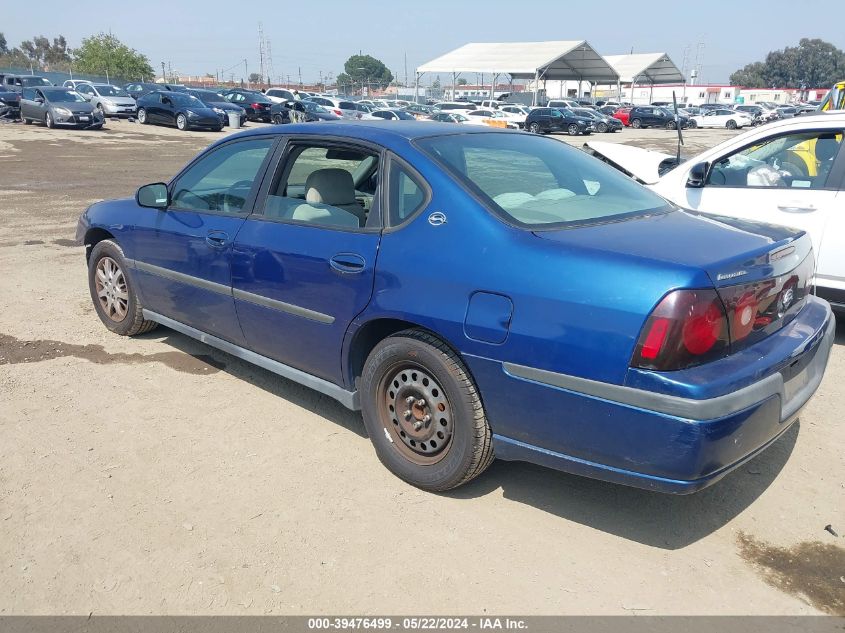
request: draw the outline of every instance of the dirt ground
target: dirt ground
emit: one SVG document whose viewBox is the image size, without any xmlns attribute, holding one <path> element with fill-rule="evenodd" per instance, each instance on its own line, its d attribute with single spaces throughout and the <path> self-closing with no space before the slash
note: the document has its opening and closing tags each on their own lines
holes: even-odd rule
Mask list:
<svg viewBox="0 0 845 633">
<path fill-rule="evenodd" d="M 825 381 L 795 427 L 769 450 L 713 487 L 690 497 L 664 496 L 516 463 L 497 463 L 474 483 L 449 494 L 431 495 L 405 485 L 379 465 L 358 416 L 329 399 L 164 328 L 132 340 L 112 335 L 98 322 L 88 295 L 83 249 L 72 243 L 77 216 L 95 200 L 132 194 L 138 185 L 165 179 L 219 134 L 180 132 L 119 121 L 100 134 L 0 124 L 0 614 L 265 614 L 341 613 L 434 614 L 845 614 L 845 458 L 842 417 L 845 400 L 845 328 L 840 327 Z M 673 152 L 675 134 L 664 130 L 627 131 L 603 137 Z M 689 131 L 687 152 L 703 150 L 731 132 Z"/>
</svg>

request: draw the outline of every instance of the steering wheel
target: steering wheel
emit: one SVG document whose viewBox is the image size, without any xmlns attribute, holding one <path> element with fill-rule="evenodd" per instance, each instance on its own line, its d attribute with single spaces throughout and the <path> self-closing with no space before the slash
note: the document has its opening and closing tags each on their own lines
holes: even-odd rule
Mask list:
<svg viewBox="0 0 845 633">
<path fill-rule="evenodd" d="M 253 182 L 249 180 L 240 180 L 231 185 L 223 195 L 223 211 L 241 211 L 252 186 Z"/>
</svg>

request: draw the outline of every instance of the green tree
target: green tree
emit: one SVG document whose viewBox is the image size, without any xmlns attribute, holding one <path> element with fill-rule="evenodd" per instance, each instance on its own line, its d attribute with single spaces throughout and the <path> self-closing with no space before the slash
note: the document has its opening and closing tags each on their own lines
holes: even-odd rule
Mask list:
<svg viewBox="0 0 845 633">
<path fill-rule="evenodd" d="M 146 56 L 127 46 L 111 34 L 102 33 L 82 40 L 81 46 L 74 51 L 74 67 L 78 72 L 96 74 L 101 74 L 128 79 L 146 79 L 154 77 L 154 71 Z"/>
<path fill-rule="evenodd" d="M 261 83 L 262 81 L 261 75 L 257 73 L 250 73 L 248 77 L 248 81 L 251 83 Z"/>
<path fill-rule="evenodd" d="M 457 81 L 457 85 L 461 86 L 468 85 L 468 81 L 464 78 L 458 78 Z"/>
<path fill-rule="evenodd" d="M 62 36 L 54 37 L 52 42 L 46 37 L 42 35 L 31 38 L 32 40 L 23 41 L 20 46 L 20 50 L 28 59 L 31 64 L 48 69 L 63 68 L 68 65 L 71 59 L 70 52 L 67 45 L 66 39 Z"/>
<path fill-rule="evenodd" d="M 2 32 L 0 32 L 0 55 L 8 55 L 9 51 L 7 44 L 7 40 Z"/>
<path fill-rule="evenodd" d="M 764 61 L 750 64 L 732 74 L 730 79 L 732 84 L 753 87 L 780 87 L 787 88 L 818 87 L 825 88 L 845 78 L 845 52 L 828 42 L 818 39 L 801 38 L 797 47 L 788 47 L 768 53 Z"/>
<path fill-rule="evenodd" d="M 361 82 L 372 87 L 377 87 L 382 89 L 389 85 L 393 80 L 393 75 L 383 62 L 369 55 L 353 55 L 344 63 L 344 68 L 345 72 L 339 74 L 337 79 L 338 83 L 357 84 L 361 84 Z"/>
</svg>

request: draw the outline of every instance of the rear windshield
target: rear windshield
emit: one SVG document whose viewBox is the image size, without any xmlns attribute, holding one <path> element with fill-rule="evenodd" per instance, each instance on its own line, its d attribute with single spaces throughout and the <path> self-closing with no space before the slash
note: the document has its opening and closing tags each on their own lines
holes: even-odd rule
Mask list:
<svg viewBox="0 0 845 633">
<path fill-rule="evenodd" d="M 50 86 L 54 85 L 45 78 L 39 77 L 30 76 L 28 77 L 20 77 L 20 85 L 25 86 Z"/>
<path fill-rule="evenodd" d="M 631 215 L 667 211 L 671 209 L 665 200 L 631 180 L 615 169 L 560 141 L 533 135 L 510 133 L 474 133 L 450 135 L 418 139 L 417 144 L 485 202 L 490 209 L 509 221 L 528 228 L 554 228 L 572 224 L 595 223 Z"/>
</svg>

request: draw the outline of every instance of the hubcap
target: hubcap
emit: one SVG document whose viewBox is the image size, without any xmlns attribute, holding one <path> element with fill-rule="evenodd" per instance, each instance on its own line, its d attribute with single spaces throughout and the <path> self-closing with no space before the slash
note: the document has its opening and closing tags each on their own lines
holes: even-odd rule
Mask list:
<svg viewBox="0 0 845 633">
<path fill-rule="evenodd" d="M 427 465 L 434 464 L 444 457 L 450 447 L 453 433 L 453 416 L 451 407 L 442 388 L 429 372 L 418 366 L 406 365 L 387 374 L 381 385 L 381 416 L 395 447 L 408 459 L 416 464 Z"/>
<path fill-rule="evenodd" d="M 124 273 L 115 261 L 109 257 L 104 257 L 97 263 L 95 275 L 95 286 L 98 299 L 103 310 L 110 319 L 116 322 L 120 322 L 126 318 L 128 309 L 128 290 Z"/>
</svg>

